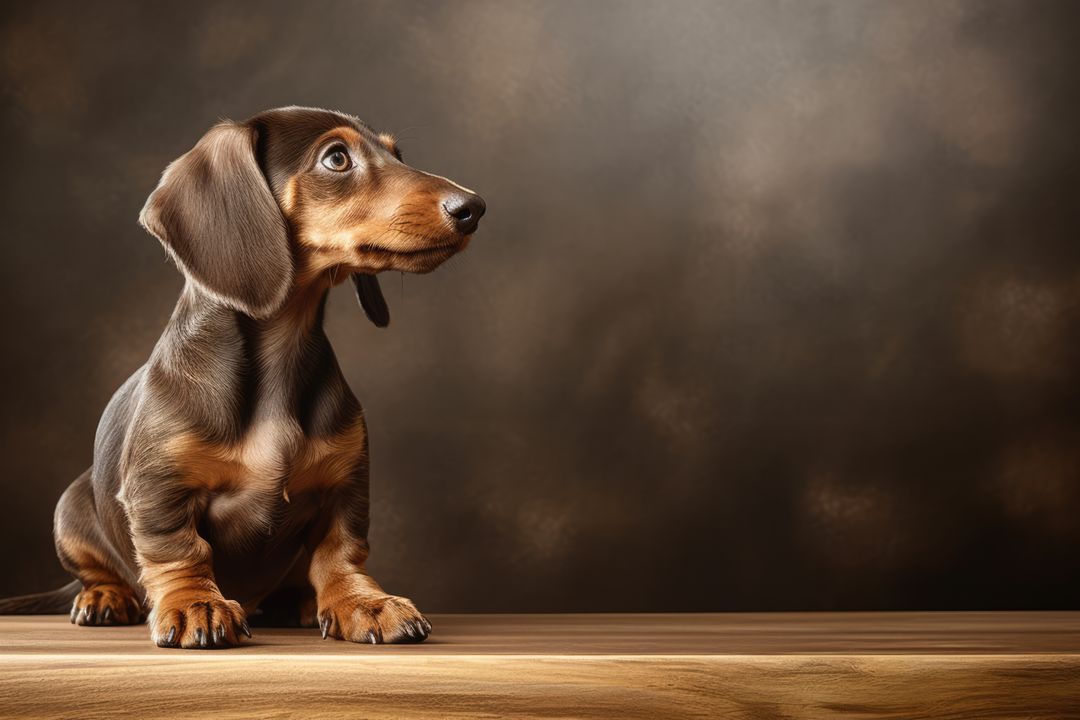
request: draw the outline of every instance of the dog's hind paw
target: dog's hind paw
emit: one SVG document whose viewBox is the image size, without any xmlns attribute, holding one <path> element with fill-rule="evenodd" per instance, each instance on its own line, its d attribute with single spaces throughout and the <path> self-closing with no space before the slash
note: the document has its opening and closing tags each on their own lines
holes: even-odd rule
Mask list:
<svg viewBox="0 0 1080 720">
<path fill-rule="evenodd" d="M 88 626 L 130 625 L 141 623 L 144 617 L 143 608 L 132 590 L 124 585 L 114 584 L 99 584 L 86 587 L 76 596 L 70 614 L 70 619 L 73 624 Z"/>
</svg>

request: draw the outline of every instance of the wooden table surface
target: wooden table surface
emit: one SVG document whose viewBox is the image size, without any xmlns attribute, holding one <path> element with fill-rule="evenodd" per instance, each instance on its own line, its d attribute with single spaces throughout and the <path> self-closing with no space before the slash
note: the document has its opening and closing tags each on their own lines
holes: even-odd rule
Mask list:
<svg viewBox="0 0 1080 720">
<path fill-rule="evenodd" d="M 897 613 L 598 615 L 433 615 L 434 635 L 424 645 L 368 646 L 321 639 L 313 630 L 261 629 L 243 648 L 211 651 L 161 650 L 150 645 L 145 627 L 78 628 L 61 617 L 0 617 L 0 717 L 166 717 L 445 718 L 449 717 L 782 718 L 1080 718 L 1080 613 Z"/>
</svg>

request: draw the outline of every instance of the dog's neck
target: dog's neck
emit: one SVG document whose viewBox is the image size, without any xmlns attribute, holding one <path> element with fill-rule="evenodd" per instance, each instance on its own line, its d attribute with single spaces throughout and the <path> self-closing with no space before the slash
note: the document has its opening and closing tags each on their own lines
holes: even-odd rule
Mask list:
<svg viewBox="0 0 1080 720">
<path fill-rule="evenodd" d="M 306 428 L 305 405 L 321 394 L 320 387 L 335 382 L 340 373 L 323 328 L 324 307 L 331 284 L 329 277 L 323 282 L 296 283 L 281 307 L 271 317 L 255 319 L 231 307 L 190 282 L 186 284 L 170 320 L 151 358 L 151 366 L 169 375 L 186 388 L 194 411 L 211 435 L 236 438 L 258 415 L 290 413 Z"/>
<path fill-rule="evenodd" d="M 261 346 L 266 351 L 262 354 L 268 356 L 279 355 L 288 356 L 315 336 L 322 336 L 322 325 L 326 300 L 333 283 L 329 274 L 303 275 L 298 274 L 297 278 L 281 306 L 271 315 L 265 318 L 253 319 L 238 313 L 244 320 L 240 320 L 259 336 Z"/>
</svg>

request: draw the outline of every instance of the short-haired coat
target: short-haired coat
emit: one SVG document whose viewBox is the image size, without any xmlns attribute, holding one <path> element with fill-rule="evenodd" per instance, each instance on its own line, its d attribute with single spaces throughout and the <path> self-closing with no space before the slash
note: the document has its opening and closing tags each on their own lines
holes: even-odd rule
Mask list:
<svg viewBox="0 0 1080 720">
<path fill-rule="evenodd" d="M 320 628 L 323 636 L 370 643 L 424 640 L 432 627 L 410 600 L 385 593 L 364 569 L 368 554 L 368 443 L 363 412 L 342 375 L 322 325 L 326 296 L 332 285 L 352 277 L 362 306 L 376 326 L 390 320 L 375 274 L 383 270 L 427 273 L 466 246 L 486 208 L 480 196 L 445 179 L 406 166 L 391 136 L 376 133 L 352 116 L 318 109 L 291 107 L 266 111 L 244 122 L 221 122 L 167 168 L 140 215 L 140 223 L 162 243 L 187 279 L 171 319 L 147 362 L 113 395 L 96 434 L 93 465 L 65 491 L 55 511 L 55 542 L 61 563 L 78 580 L 60 591 L 0 602 L 0 612 L 42 612 L 73 601 L 71 620 L 81 625 L 139 623 L 148 611 L 151 637 L 158 646 L 197 648 L 231 646 L 250 633 L 248 617 L 259 609 L 278 620 Z"/>
</svg>

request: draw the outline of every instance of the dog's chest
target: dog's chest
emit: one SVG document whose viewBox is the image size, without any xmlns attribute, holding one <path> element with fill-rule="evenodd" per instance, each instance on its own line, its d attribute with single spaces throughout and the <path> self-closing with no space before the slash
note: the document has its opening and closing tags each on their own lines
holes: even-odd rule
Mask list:
<svg viewBox="0 0 1080 720">
<path fill-rule="evenodd" d="M 232 451 L 233 460 L 222 479 L 223 483 L 209 494 L 206 518 L 214 527 L 217 541 L 252 548 L 260 537 L 268 541 L 299 529 L 314 516 L 326 493 L 351 479 L 364 454 L 364 437 L 362 428 L 353 428 L 332 437 L 312 438 L 305 435 L 294 422 L 271 420 L 254 426 L 252 430 Z"/>
<path fill-rule="evenodd" d="M 201 491 L 206 501 L 206 519 L 219 527 L 233 527 L 240 535 L 267 534 L 291 512 L 318 502 L 322 494 L 350 480 L 364 460 L 366 440 L 362 421 L 350 425 L 331 436 L 312 437 L 304 433 L 297 422 L 291 418 L 271 416 L 257 419 L 239 441 L 231 443 L 209 443 L 186 435 L 169 442 L 169 453 L 187 484 Z"/>
<path fill-rule="evenodd" d="M 278 486 L 284 498 L 334 487 L 348 479 L 350 473 L 363 456 L 365 449 L 365 438 L 363 426 L 357 423 L 348 426 L 333 435 L 312 437 L 304 433 L 297 422 L 291 418 L 271 418 L 253 424 L 252 428 L 232 450 L 235 460 L 237 477 L 233 479 L 232 488 L 249 486 L 261 490 L 268 482 Z"/>
</svg>

